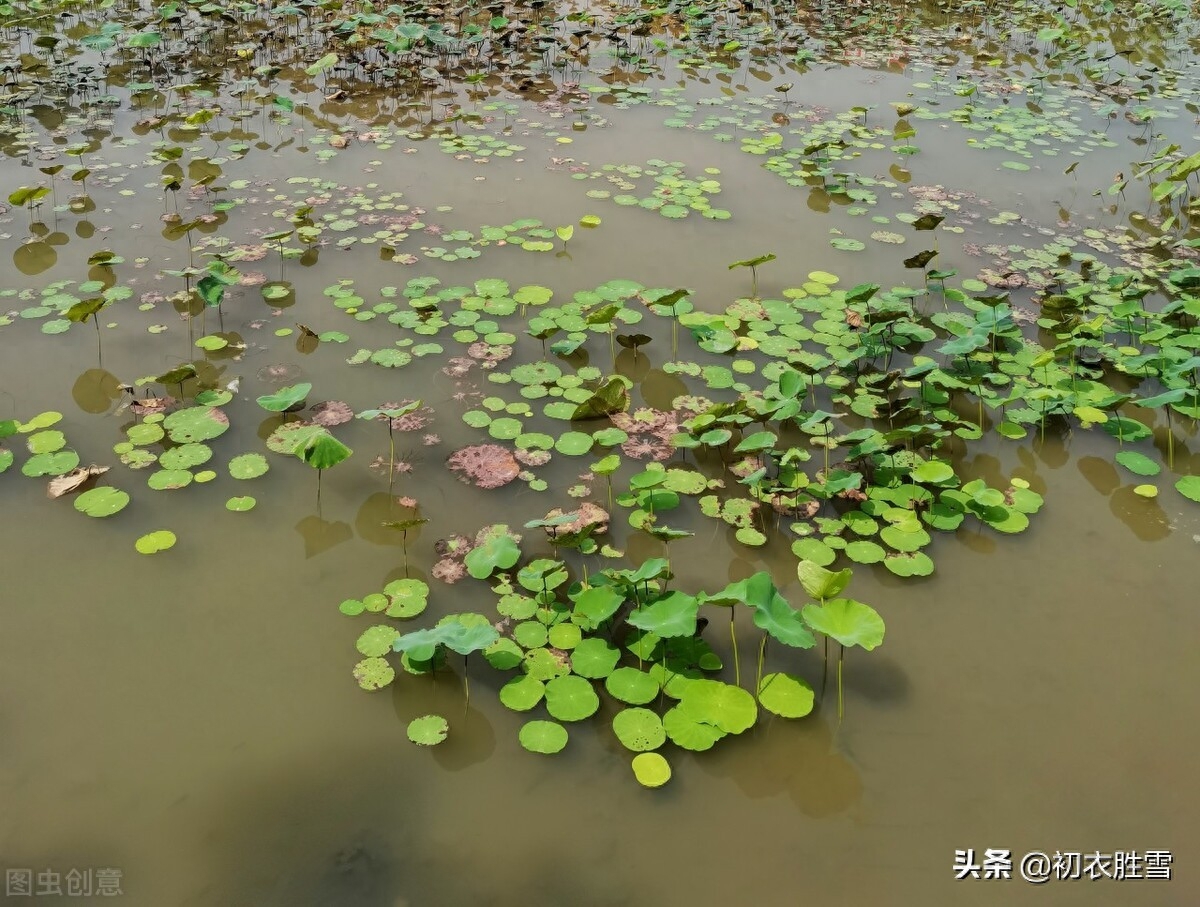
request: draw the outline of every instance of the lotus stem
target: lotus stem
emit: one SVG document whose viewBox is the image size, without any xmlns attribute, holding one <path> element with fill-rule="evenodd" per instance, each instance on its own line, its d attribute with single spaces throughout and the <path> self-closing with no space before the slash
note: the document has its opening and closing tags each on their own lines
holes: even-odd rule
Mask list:
<svg viewBox="0 0 1200 907">
<path fill-rule="evenodd" d="M 469 653 L 464 656 L 464 667 L 463 682 L 465 701 L 465 709 L 469 710 L 470 693 L 469 688 L 469 679 L 468 675 L 469 667 Z"/>
<path fill-rule="evenodd" d="M 755 698 L 757 699 L 761 690 L 762 674 L 768 640 L 768 636 L 764 633 L 763 637 L 760 644 L 757 669 L 756 671 Z"/>
<path fill-rule="evenodd" d="M 839 643 L 838 666 L 837 672 L 838 688 L 838 719 L 840 724 L 844 716 L 843 683 L 843 666 L 844 646 Z"/>
<path fill-rule="evenodd" d="M 735 615 L 734 606 L 730 607 L 730 630 L 731 644 L 735 670 L 735 684 L 740 687 L 740 663 L 735 628 L 735 623 L 734 619 Z"/>
</svg>

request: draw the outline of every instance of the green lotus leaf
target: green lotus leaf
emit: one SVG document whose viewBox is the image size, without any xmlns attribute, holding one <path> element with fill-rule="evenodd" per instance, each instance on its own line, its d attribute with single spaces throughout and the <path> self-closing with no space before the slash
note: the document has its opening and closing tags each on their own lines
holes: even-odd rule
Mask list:
<svg viewBox="0 0 1200 907">
<path fill-rule="evenodd" d="M 914 481 L 932 484 L 941 484 L 952 480 L 955 476 L 953 468 L 950 464 L 937 460 L 929 460 L 914 469 L 911 474 Z"/>
<path fill-rule="evenodd" d="M 860 540 L 847 543 L 845 550 L 846 556 L 857 563 L 864 564 L 873 564 L 882 562 L 885 558 L 886 552 L 884 548 L 872 541 Z"/>
<path fill-rule="evenodd" d="M 882 643 L 885 630 L 884 622 L 878 613 L 868 605 L 849 598 L 839 598 L 826 601 L 823 605 L 809 604 L 802 609 L 803 618 L 813 629 L 834 639 L 844 646 L 858 645 L 869 651 Z"/>
<path fill-rule="evenodd" d="M 366 609 L 361 601 L 354 599 L 347 599 L 340 603 L 339 610 L 342 614 L 349 616 L 356 616 L 362 613 Z"/>
<path fill-rule="evenodd" d="M 562 656 L 546 648 L 537 648 L 526 653 L 523 667 L 528 676 L 547 682 L 557 677 L 567 675 L 570 671 L 569 662 Z"/>
<path fill-rule="evenodd" d="M 811 687 L 802 679 L 793 675 L 782 673 L 771 673 L 763 677 L 759 686 L 758 701 L 768 711 L 785 718 L 799 718 L 808 715 L 812 710 L 814 703 L 814 693 Z"/>
<path fill-rule="evenodd" d="M 522 675 L 511 680 L 501 687 L 499 693 L 500 700 L 506 707 L 515 711 L 528 711 L 537 705 L 543 699 L 546 685 L 540 680 L 528 675 Z"/>
<path fill-rule="evenodd" d="M 742 688 L 714 680 L 700 679 L 690 679 L 682 689 L 679 708 L 693 720 L 709 724 L 726 733 L 741 733 L 753 725 L 757 718 L 757 706 L 753 696 Z"/>
<path fill-rule="evenodd" d="M 609 644 L 606 640 L 596 637 L 591 637 L 578 642 L 572 649 L 570 658 L 573 672 L 582 677 L 590 679 L 601 679 L 609 677 L 613 672 L 620 659 L 620 651 Z M 575 626 L 571 624 L 561 624 L 553 629 Z M 554 634 L 552 630 L 550 642 L 554 643 Z"/>
<path fill-rule="evenodd" d="M 696 752 L 706 751 L 712 747 L 717 741 L 726 736 L 726 732 L 710 724 L 694 719 L 678 705 L 668 710 L 662 718 L 664 729 L 671 741 L 683 749 Z"/>
<path fill-rule="evenodd" d="M 109 486 L 102 486 L 85 491 L 74 500 L 74 506 L 76 510 L 89 516 L 98 518 L 110 516 L 122 510 L 130 502 L 130 496 L 122 490 Z"/>
<path fill-rule="evenodd" d="M 599 707 L 599 700 L 591 681 L 575 675 L 567 675 L 554 678 L 547 683 L 545 691 L 546 708 L 551 716 L 561 721 L 578 721 L 591 716 Z"/>
<path fill-rule="evenodd" d="M 314 468 L 321 470 L 335 466 L 351 456 L 352 450 L 335 437 L 326 428 L 321 428 L 319 432 L 315 433 L 293 450 L 294 454 Z"/>
<path fill-rule="evenodd" d="M 632 612 L 626 620 L 630 625 L 665 638 L 695 635 L 699 601 L 694 597 L 676 590 L 650 604 L 639 608 Z"/>
<path fill-rule="evenodd" d="M 613 697 L 628 704 L 639 705 L 648 703 L 658 696 L 661 688 L 657 680 L 645 672 L 633 667 L 617 667 L 605 680 L 605 687 Z"/>
<path fill-rule="evenodd" d="M 622 376 L 612 376 L 586 399 L 577 405 L 570 417 L 574 421 L 601 418 L 619 412 L 623 412 L 628 408 L 630 400 L 628 390 L 631 382 Z"/>
<path fill-rule="evenodd" d="M 229 461 L 228 468 L 230 474 L 234 479 L 247 480 L 259 477 L 268 471 L 269 465 L 265 457 L 258 453 L 246 453 L 234 457 Z"/>
<path fill-rule="evenodd" d="M 400 634 L 395 628 L 387 625 L 375 625 L 362 633 L 356 643 L 356 647 L 362 655 L 372 657 L 380 657 L 392 650 L 392 645 Z"/>
<path fill-rule="evenodd" d="M 390 597 L 390 603 L 385 612 L 387 616 L 402 619 L 409 619 L 422 613 L 426 608 L 428 601 L 429 587 L 424 581 L 412 578 L 405 578 L 390 582 L 384 588 L 384 593 Z"/>
<path fill-rule="evenodd" d="M 27 447 L 32 454 L 45 454 L 57 452 L 67 445 L 65 436 L 61 431 L 49 430 L 32 434 L 27 440 Z"/>
<path fill-rule="evenodd" d="M 440 621 L 437 628 L 442 634 L 441 643 L 456 653 L 464 656 L 485 649 L 498 639 L 499 633 L 484 616 L 475 614 L 450 615 Z"/>
<path fill-rule="evenodd" d="M 849 584 L 853 572 L 848 568 L 837 572 L 829 571 L 822 566 L 808 561 L 801 561 L 797 567 L 797 573 L 802 585 L 809 596 L 815 599 L 821 600 L 837 596 Z"/>
<path fill-rule="evenodd" d="M 158 530 L 146 534 L 138 538 L 135 543 L 135 549 L 142 554 L 152 554 L 172 548 L 177 540 L 174 533 L 168 530 Z"/>
<path fill-rule="evenodd" d="M 658 749 L 667 740 L 662 721 L 655 712 L 644 708 L 626 708 L 615 716 L 612 723 L 613 730 L 619 741 L 628 749 L 634 752 L 646 752 Z"/>
<path fill-rule="evenodd" d="M 189 471 L 180 469 L 168 470 L 164 469 L 155 472 L 148 476 L 147 483 L 149 487 L 155 490 L 175 490 L 188 486 L 193 480 L 193 474 Z"/>
<path fill-rule="evenodd" d="M 257 402 L 262 408 L 270 412 L 283 412 L 305 401 L 312 389 L 312 384 L 308 382 L 303 382 L 296 385 L 281 388 L 275 393 L 258 397 Z"/>
<path fill-rule="evenodd" d="M 487 579 L 496 569 L 505 570 L 512 568 L 520 558 L 520 550 L 517 543 L 504 526 L 494 526 L 488 533 L 483 542 L 468 553 L 464 562 L 468 572 L 474 579 Z"/>
<path fill-rule="evenodd" d="M 523 725 L 519 732 L 519 741 L 522 747 L 531 752 L 546 754 L 554 754 L 560 752 L 566 745 L 568 741 L 568 732 L 563 726 L 555 722 L 540 720 L 533 720 Z"/>
<path fill-rule="evenodd" d="M 574 649 L 580 644 L 582 637 L 580 628 L 572 623 L 560 623 L 550 628 L 548 636 L 548 644 L 561 651 L 569 651 Z"/>
<path fill-rule="evenodd" d="M 358 662 L 353 673 L 356 680 L 362 689 L 372 691 L 380 689 L 390 684 L 395 679 L 395 671 L 385 659 L 380 657 L 371 657 Z"/>
<path fill-rule="evenodd" d="M 64 450 L 51 453 L 33 455 L 22 464 L 21 473 L 30 477 L 61 476 L 76 468 L 80 462 L 78 454 L 72 450 Z M 12 453 L 8 452 L 11 462 Z"/>
<path fill-rule="evenodd" d="M 1200 476 L 1186 476 L 1179 479 L 1175 484 L 1176 489 L 1185 497 L 1196 502 L 1200 502 Z"/>
<path fill-rule="evenodd" d="M 517 624 L 513 631 L 513 636 L 517 643 L 526 649 L 535 649 L 546 645 L 548 638 L 548 632 L 546 626 L 535 619 Z"/>
<path fill-rule="evenodd" d="M 228 499 L 226 503 L 226 509 L 235 512 L 244 512 L 252 509 L 256 504 L 256 499 L 251 496 L 236 496 Z"/>
<path fill-rule="evenodd" d="M 524 651 L 512 640 L 505 637 L 501 637 L 495 641 L 483 651 L 484 657 L 492 667 L 498 670 L 511 670 L 519 666 L 524 658 Z"/>
<path fill-rule="evenodd" d="M 192 442 L 165 451 L 159 458 L 159 463 L 164 469 L 175 470 L 185 470 L 206 463 L 212 456 L 212 450 L 205 444 Z"/>
<path fill-rule="evenodd" d="M 217 407 L 207 406 L 197 406 L 176 411 L 165 418 L 162 424 L 166 429 L 171 440 L 181 444 L 211 440 L 225 433 L 229 427 L 229 417 Z"/>
<path fill-rule="evenodd" d="M 444 717 L 437 715 L 426 715 L 413 720 L 408 724 L 407 733 L 409 740 L 416 744 L 424 746 L 430 746 L 438 744 L 445 740 L 448 734 L 449 725 Z"/>
<path fill-rule="evenodd" d="M 554 446 L 558 452 L 572 456 L 580 456 L 588 453 L 593 445 L 593 439 L 591 435 L 581 432 L 569 431 L 559 437 Z"/>
<path fill-rule="evenodd" d="M 669 781 L 671 776 L 670 766 L 666 759 L 656 752 L 642 752 L 632 760 L 632 767 L 637 781 L 645 787 L 654 788 L 661 787 Z"/>
<path fill-rule="evenodd" d="M 166 433 L 161 423 L 142 422 L 131 426 L 127 431 L 127 436 L 133 444 L 143 446 L 158 442 L 164 437 Z"/>
</svg>

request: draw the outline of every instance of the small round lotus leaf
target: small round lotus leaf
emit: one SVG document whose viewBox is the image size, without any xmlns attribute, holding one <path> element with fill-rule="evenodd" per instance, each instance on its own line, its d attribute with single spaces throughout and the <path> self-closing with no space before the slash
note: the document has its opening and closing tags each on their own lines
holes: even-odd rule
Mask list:
<svg viewBox="0 0 1200 907">
<path fill-rule="evenodd" d="M 570 673 L 570 663 L 562 656 L 546 648 L 538 648 L 527 652 L 524 661 L 524 669 L 528 676 L 547 682 L 557 677 Z"/>
<path fill-rule="evenodd" d="M 1185 497 L 1196 502 L 1200 502 L 1200 476 L 1186 476 L 1179 479 L 1175 484 L 1176 489 Z"/>
<path fill-rule="evenodd" d="M 661 720 L 655 712 L 644 708 L 627 708 L 618 713 L 613 720 L 613 730 L 619 741 L 628 749 L 635 752 L 646 752 L 654 750 L 661 746 L 666 740 L 666 734 Z"/>
<path fill-rule="evenodd" d="M 1157 487 L 1151 484 L 1140 484 L 1134 488 L 1134 493 L 1145 498 L 1153 498 L 1157 497 L 1158 491 Z"/>
<path fill-rule="evenodd" d="M 784 718 L 799 718 L 808 715 L 812 710 L 814 703 L 814 693 L 811 687 L 802 679 L 793 675 L 782 673 L 772 673 L 762 677 L 758 698 L 760 704 L 769 711 Z"/>
<path fill-rule="evenodd" d="M 245 480 L 256 478 L 266 473 L 269 469 L 269 465 L 265 457 L 258 453 L 246 453 L 233 457 L 228 464 L 228 469 L 231 476 L 236 479 Z"/>
<path fill-rule="evenodd" d="M 65 436 L 61 431 L 53 430 L 46 430 L 32 434 L 27 440 L 27 447 L 32 454 L 45 454 L 57 452 L 65 446 L 66 442 Z"/>
<path fill-rule="evenodd" d="M 845 550 L 847 557 L 859 564 L 869 564 L 880 563 L 885 559 L 886 551 L 881 546 L 871 541 L 860 540 L 847 543 Z"/>
<path fill-rule="evenodd" d="M 387 595 L 380 593 L 372 593 L 365 596 L 362 600 L 367 611 L 374 613 L 379 613 L 385 611 L 389 606 L 391 602 Z"/>
<path fill-rule="evenodd" d="M 152 473 L 147 480 L 148 486 L 155 490 L 176 490 L 187 486 L 193 481 L 193 475 L 189 471 L 181 469 L 163 469 Z"/>
<path fill-rule="evenodd" d="M 499 691 L 499 698 L 506 707 L 515 711 L 527 711 L 537 705 L 543 698 L 545 691 L 545 684 L 540 680 L 528 675 L 522 675 L 507 682 Z"/>
<path fill-rule="evenodd" d="M 437 715 L 427 715 L 415 719 L 408 724 L 407 733 L 409 740 L 419 745 L 428 746 L 439 744 L 447 737 L 449 726 L 445 718 Z"/>
<path fill-rule="evenodd" d="M 278 426 L 266 440 L 266 447 L 273 452 L 292 456 L 297 449 L 306 445 L 309 441 L 322 433 L 325 429 L 318 425 L 300 422 L 293 422 Z"/>
<path fill-rule="evenodd" d="M 562 376 L 562 369 L 553 363 L 544 361 L 525 364 L 515 367 L 509 373 L 514 382 L 523 385 L 552 384 Z"/>
<path fill-rule="evenodd" d="M 792 544 L 792 550 L 795 555 L 802 560 L 813 562 L 823 567 L 833 563 L 836 558 L 836 553 L 820 539 L 812 538 L 799 539 Z"/>
<path fill-rule="evenodd" d="M 735 535 L 736 540 L 742 544 L 752 547 L 760 547 L 766 544 L 768 538 L 764 534 L 754 527 L 742 527 L 736 530 Z"/>
<path fill-rule="evenodd" d="M 369 657 L 357 663 L 352 673 L 362 689 L 372 691 L 380 689 L 391 683 L 395 677 L 395 671 L 385 659 L 380 657 Z"/>
<path fill-rule="evenodd" d="M 571 652 L 571 665 L 574 673 L 589 679 L 601 679 L 609 677 L 620 659 L 620 651 L 609 644 L 606 640 L 596 637 L 592 637 L 578 642 Z M 573 626 L 568 624 L 560 624 L 553 629 L 557 631 L 558 627 Z M 554 643 L 555 634 L 552 629 L 550 642 Z"/>
<path fill-rule="evenodd" d="M 572 650 L 580 643 L 582 636 L 580 628 L 573 623 L 560 623 L 550 628 L 548 638 L 549 644 L 558 650 Z"/>
<path fill-rule="evenodd" d="M 391 596 L 390 604 L 386 609 L 387 616 L 395 618 L 408 619 L 421 614 L 426 608 L 428 601 L 429 587 L 424 581 L 411 578 L 407 578 L 393 581 L 384 587 L 384 592 L 387 596 Z"/>
<path fill-rule="evenodd" d="M 392 651 L 392 644 L 400 635 L 396 629 L 387 625 L 378 625 L 369 628 L 361 634 L 356 643 L 357 650 L 365 656 L 376 657 L 381 656 L 388 652 Z"/>
<path fill-rule="evenodd" d="M 166 470 L 186 470 L 206 462 L 212 457 L 212 450 L 207 445 L 199 443 L 187 443 L 166 451 L 159 457 L 159 464 Z"/>
<path fill-rule="evenodd" d="M 56 476 L 64 475 L 77 467 L 80 461 L 77 453 L 72 450 L 65 450 L 52 453 L 35 455 L 26 460 L 21 470 L 24 475 L 31 477 Z"/>
<path fill-rule="evenodd" d="M 0 448 L 0 473 L 2 473 L 10 467 L 14 461 L 14 456 L 12 451 L 2 448 Z"/>
<path fill-rule="evenodd" d="M 535 649 L 546 645 L 548 638 L 548 632 L 545 625 L 537 621 L 529 620 L 519 624 L 514 628 L 513 635 L 516 641 L 523 647 L 527 649 Z"/>
<path fill-rule="evenodd" d="M 198 406 L 176 411 L 164 419 L 163 424 L 172 440 L 180 444 L 205 441 L 218 437 L 228 430 L 230 422 L 227 415 L 219 408 L 207 406 Z"/>
<path fill-rule="evenodd" d="M 941 484 L 954 478 L 955 474 L 950 464 L 937 460 L 930 460 L 915 468 L 911 474 L 913 479 L 918 482 L 934 484 Z"/>
<path fill-rule="evenodd" d="M 741 733 L 753 725 L 757 718 L 757 705 L 752 695 L 745 689 L 718 681 L 703 679 L 692 679 L 682 688 L 680 704 L 676 707 L 695 721 L 711 725 L 726 733 Z"/>
<path fill-rule="evenodd" d="M 356 616 L 362 613 L 366 609 L 361 601 L 353 599 L 346 599 L 339 606 L 339 611 L 348 616 Z"/>
<path fill-rule="evenodd" d="M 555 449 L 564 454 L 572 456 L 578 456 L 586 454 L 591 450 L 593 443 L 592 436 L 583 432 L 569 431 L 560 436 L 555 444 Z"/>
<path fill-rule="evenodd" d="M 74 504 L 75 509 L 92 517 L 105 517 L 113 515 L 123 509 L 129 503 L 130 497 L 125 491 L 109 486 L 102 486 L 84 492 L 75 499 Z"/>
<path fill-rule="evenodd" d="M 172 548 L 177 540 L 174 533 L 168 530 L 158 530 L 146 534 L 137 539 L 135 543 L 135 549 L 142 554 L 152 554 Z"/>
<path fill-rule="evenodd" d="M 699 752 L 708 750 L 727 733 L 712 725 L 695 720 L 678 706 L 665 712 L 662 720 L 665 731 L 672 742 L 683 749 Z"/>
<path fill-rule="evenodd" d="M 668 761 L 658 753 L 650 752 L 643 752 L 633 758 L 632 767 L 637 781 L 645 787 L 654 788 L 660 787 L 669 781 L 671 776 L 671 770 Z"/>
<path fill-rule="evenodd" d="M 546 707 L 551 716 L 561 721 L 578 721 L 591 716 L 599 707 L 599 699 L 591 682 L 576 675 L 558 676 L 547 683 L 545 693 Z"/>
<path fill-rule="evenodd" d="M 516 668 L 522 663 L 524 656 L 524 651 L 512 640 L 505 637 L 497 640 L 487 647 L 483 653 L 485 658 L 492 667 L 498 670 L 510 670 Z"/>
<path fill-rule="evenodd" d="M 623 702 L 634 705 L 642 705 L 650 702 L 659 694 L 661 687 L 657 680 L 645 672 L 634 667 L 626 666 L 617 668 L 605 679 L 605 687 L 613 697 Z"/>
<path fill-rule="evenodd" d="M 217 473 L 212 470 L 203 470 L 194 474 L 194 481 L 202 484 L 212 481 L 217 477 Z"/>
<path fill-rule="evenodd" d="M 502 595 L 497 604 L 497 611 L 502 615 L 518 621 L 526 620 L 534 615 L 537 609 L 537 603 L 530 597 L 517 593 Z"/>
<path fill-rule="evenodd" d="M 568 732 L 563 726 L 555 722 L 540 720 L 533 720 L 523 725 L 519 733 L 519 740 L 523 748 L 531 752 L 547 754 L 554 754 L 560 752 L 566 745 L 568 741 Z"/>
<path fill-rule="evenodd" d="M 522 422 L 516 418 L 506 417 L 495 419 L 488 425 L 488 431 L 491 436 L 499 440 L 510 440 L 519 436 L 522 432 Z"/>
<path fill-rule="evenodd" d="M 900 577 L 923 576 L 931 575 L 934 569 L 933 561 L 924 552 L 916 552 L 909 554 L 903 554 L 889 555 L 884 562 L 884 566 L 891 572 Z"/>
<path fill-rule="evenodd" d="M 127 436 L 133 444 L 142 446 L 154 443 L 160 440 L 166 435 L 161 423 L 142 422 L 131 426 L 127 431 Z"/>
<path fill-rule="evenodd" d="M 1116 462 L 1138 476 L 1150 476 L 1157 475 L 1160 471 L 1160 466 L 1153 460 L 1143 454 L 1133 451 L 1121 451 L 1115 455 Z"/>
<path fill-rule="evenodd" d="M 256 504 L 256 499 L 251 496 L 236 496 L 228 499 L 226 503 L 226 509 L 235 512 L 244 512 L 252 509 Z"/>
</svg>

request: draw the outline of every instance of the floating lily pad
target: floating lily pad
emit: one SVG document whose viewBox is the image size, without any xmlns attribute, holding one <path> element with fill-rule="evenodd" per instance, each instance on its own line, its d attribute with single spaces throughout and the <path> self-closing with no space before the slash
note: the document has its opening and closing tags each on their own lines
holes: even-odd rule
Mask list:
<svg viewBox="0 0 1200 907">
<path fill-rule="evenodd" d="M 422 613 L 428 605 L 429 585 L 423 581 L 413 578 L 405 578 L 390 582 L 384 588 L 383 592 L 391 598 L 386 611 L 387 616 L 402 619 L 409 619 Z"/>
<path fill-rule="evenodd" d="M 760 704 L 769 711 L 784 718 L 799 718 L 808 715 L 812 710 L 814 703 L 814 691 L 804 680 L 793 675 L 782 673 L 772 673 L 764 676 L 760 682 L 758 699 Z"/>
<path fill-rule="evenodd" d="M 499 698 L 506 707 L 515 711 L 527 711 L 537 705 L 542 699 L 545 693 L 546 686 L 542 681 L 528 675 L 523 675 L 507 682 L 499 691 Z"/>
<path fill-rule="evenodd" d="M 370 628 L 362 633 L 356 643 L 357 650 L 365 656 L 378 657 L 392 651 L 392 644 L 400 635 L 396 629 L 387 625 L 378 625 Z"/>
<path fill-rule="evenodd" d="M 135 543 L 135 549 L 142 554 L 152 554 L 172 548 L 176 541 L 176 535 L 169 530 L 158 530 L 139 537 Z"/>
<path fill-rule="evenodd" d="M 256 504 L 256 499 L 251 496 L 236 496 L 228 499 L 226 503 L 226 509 L 236 512 L 244 512 L 253 509 Z"/>
<path fill-rule="evenodd" d="M 633 705 L 642 705 L 650 702 L 659 695 L 661 687 L 658 681 L 647 673 L 634 667 L 617 667 L 605 680 L 605 686 L 610 695 L 623 702 Z"/>
<path fill-rule="evenodd" d="M 85 491 L 74 500 L 74 509 L 92 517 L 108 517 L 124 509 L 130 501 L 130 496 L 122 490 L 109 486 L 104 486 Z"/>
<path fill-rule="evenodd" d="M 234 479 L 247 480 L 259 477 L 266 473 L 269 469 L 269 464 L 263 455 L 256 453 L 246 453 L 233 457 L 228 464 L 229 473 Z"/>
<path fill-rule="evenodd" d="M 668 761 L 658 753 L 650 752 L 644 752 L 635 757 L 632 761 L 632 766 L 635 776 L 639 783 L 646 787 L 655 788 L 663 786 L 671 778 L 671 770 Z"/>
<path fill-rule="evenodd" d="M 362 689 L 372 691 L 380 689 L 390 684 L 395 679 L 395 672 L 387 660 L 381 657 L 369 657 L 357 663 L 352 673 Z"/>
<path fill-rule="evenodd" d="M 555 722 L 540 720 L 536 720 L 525 723 L 519 732 L 519 740 L 522 747 L 531 752 L 546 754 L 554 754 L 560 752 L 566 745 L 568 741 L 568 732 L 563 726 Z"/>
<path fill-rule="evenodd" d="M 628 749 L 635 752 L 646 752 L 654 750 L 661 746 L 666 740 L 666 734 L 661 720 L 655 712 L 644 708 L 627 708 L 618 713 L 614 718 L 612 724 L 613 730 L 619 741 Z"/>
<path fill-rule="evenodd" d="M 566 675 L 552 679 L 546 684 L 545 693 L 546 707 L 551 716 L 561 721 L 578 721 L 591 716 L 599 707 L 599 699 L 591 682 L 581 677 L 573 675 Z"/>
<path fill-rule="evenodd" d="M 407 736 L 411 742 L 424 746 L 430 746 L 438 744 L 445 740 L 448 734 L 449 726 L 445 718 L 438 715 L 427 715 L 415 719 L 410 722 L 407 729 Z"/>
</svg>

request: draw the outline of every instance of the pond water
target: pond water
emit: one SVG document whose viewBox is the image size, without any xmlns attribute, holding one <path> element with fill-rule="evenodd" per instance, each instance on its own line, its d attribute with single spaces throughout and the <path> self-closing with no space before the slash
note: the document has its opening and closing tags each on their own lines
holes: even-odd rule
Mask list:
<svg viewBox="0 0 1200 907">
<path fill-rule="evenodd" d="M 747 4 L 468 4 L 32 3 L 0 3 L 6 79 L 0 110 L 0 502 L 4 582 L 0 644 L 0 854 L 10 894 L 28 869 L 43 903 L 72 903 L 71 870 L 139 905 L 714 904 L 719 903 L 1194 904 L 1196 695 L 1194 566 L 1200 537 L 1199 253 L 1200 28 L 1185 2 Z M 1170 853 L 1172 879 L 955 879 L 956 850 Z M 605 519 L 525 527 L 590 503 Z M 443 742 L 412 743 L 427 714 L 449 724 Z M 608 680 L 618 669 L 652 686 L 640 699 Z M 447 632 L 422 661 L 418 630 Z M 587 614 L 609 589 L 616 613 Z"/>
</svg>

